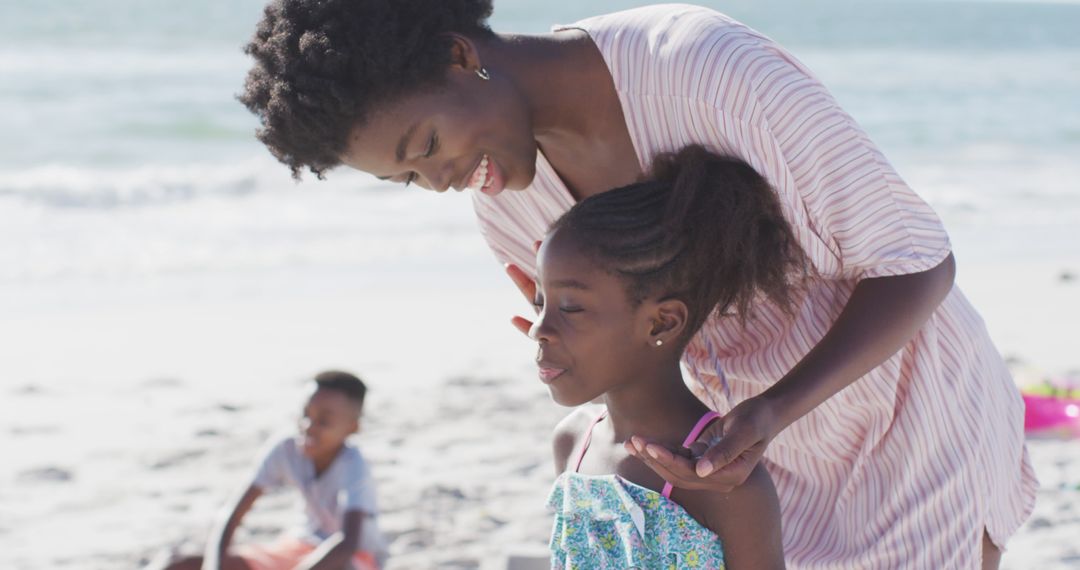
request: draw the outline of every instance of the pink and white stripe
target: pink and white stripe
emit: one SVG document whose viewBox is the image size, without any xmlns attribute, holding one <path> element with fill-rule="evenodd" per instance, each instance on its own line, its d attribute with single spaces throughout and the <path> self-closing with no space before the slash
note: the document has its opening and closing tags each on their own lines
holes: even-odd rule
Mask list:
<svg viewBox="0 0 1080 570">
<path fill-rule="evenodd" d="M 613 76 L 640 164 L 647 171 L 653 155 L 695 143 L 744 159 L 770 180 L 800 241 L 822 278 L 806 289 L 793 319 L 763 300 L 744 331 L 735 323 L 712 318 L 688 349 L 685 361 L 700 382 L 702 397 L 722 414 L 740 400 L 756 395 L 792 368 L 826 333 L 860 279 L 920 272 L 938 265 L 950 251 L 949 240 L 935 212 L 905 184 L 875 146 L 808 69 L 772 41 L 717 12 L 684 4 L 647 7 L 588 19 L 568 27 L 587 30 L 602 52 Z M 978 314 L 956 288 L 903 350 L 783 432 L 768 449 L 768 466 L 781 498 L 786 556 L 794 568 L 978 568 L 983 528 L 1001 546 L 1032 511 L 1037 485 L 1023 441 L 1023 403 Z M 575 201 L 541 153 L 532 187 L 522 192 L 505 192 L 493 198 L 474 192 L 474 204 L 483 234 L 500 260 L 535 270 L 532 244 Z"/>
</svg>

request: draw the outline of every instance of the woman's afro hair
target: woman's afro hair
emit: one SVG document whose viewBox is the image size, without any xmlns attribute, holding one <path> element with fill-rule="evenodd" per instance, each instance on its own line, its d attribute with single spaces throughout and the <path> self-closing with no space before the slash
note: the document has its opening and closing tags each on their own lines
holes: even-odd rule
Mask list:
<svg viewBox="0 0 1080 570">
<path fill-rule="evenodd" d="M 289 167 L 297 180 L 305 167 L 321 179 L 325 171 L 339 165 L 350 130 L 369 116 L 375 106 L 398 97 L 443 84 L 450 61 L 450 32 L 477 38 L 493 36 L 486 22 L 493 9 L 491 0 L 273 0 L 266 7 L 254 35 L 243 51 L 255 59 L 238 99 L 262 122 L 257 135 L 277 159 Z"/>
</svg>

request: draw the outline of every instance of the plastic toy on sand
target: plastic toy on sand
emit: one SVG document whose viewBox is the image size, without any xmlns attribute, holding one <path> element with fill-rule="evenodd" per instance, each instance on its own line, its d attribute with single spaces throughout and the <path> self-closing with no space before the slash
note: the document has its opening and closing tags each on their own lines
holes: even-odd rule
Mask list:
<svg viewBox="0 0 1080 570">
<path fill-rule="evenodd" d="M 1023 397 L 1026 406 L 1025 415 L 1025 432 L 1029 435 L 1044 437 L 1063 437 L 1080 438 L 1080 398 L 1073 398 L 1050 395 L 1035 394 L 1024 392 Z"/>
</svg>

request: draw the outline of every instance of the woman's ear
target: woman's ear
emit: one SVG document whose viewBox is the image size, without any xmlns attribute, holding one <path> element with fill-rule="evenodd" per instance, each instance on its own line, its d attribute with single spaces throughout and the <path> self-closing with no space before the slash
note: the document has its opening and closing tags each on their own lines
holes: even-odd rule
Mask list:
<svg viewBox="0 0 1080 570">
<path fill-rule="evenodd" d="M 688 319 L 688 309 L 685 303 L 678 299 L 668 298 L 656 301 L 651 313 L 652 326 L 649 337 L 650 344 L 657 346 L 675 343 L 680 339 L 684 332 Z"/>
<path fill-rule="evenodd" d="M 476 45 L 471 39 L 463 35 L 451 32 L 446 34 L 450 41 L 450 48 L 451 52 L 450 62 L 453 69 L 469 71 L 470 73 L 474 73 L 482 67 Z"/>
</svg>

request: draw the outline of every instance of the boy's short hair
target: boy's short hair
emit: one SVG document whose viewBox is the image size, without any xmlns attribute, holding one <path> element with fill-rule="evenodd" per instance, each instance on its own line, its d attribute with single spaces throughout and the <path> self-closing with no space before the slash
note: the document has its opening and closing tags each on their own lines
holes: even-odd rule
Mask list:
<svg viewBox="0 0 1080 570">
<path fill-rule="evenodd" d="M 346 395 L 350 400 L 354 402 L 359 410 L 362 408 L 366 393 L 366 386 L 362 380 L 356 376 L 347 372 L 336 370 L 322 371 L 313 378 L 319 390 L 325 389 L 337 391 Z"/>
</svg>

